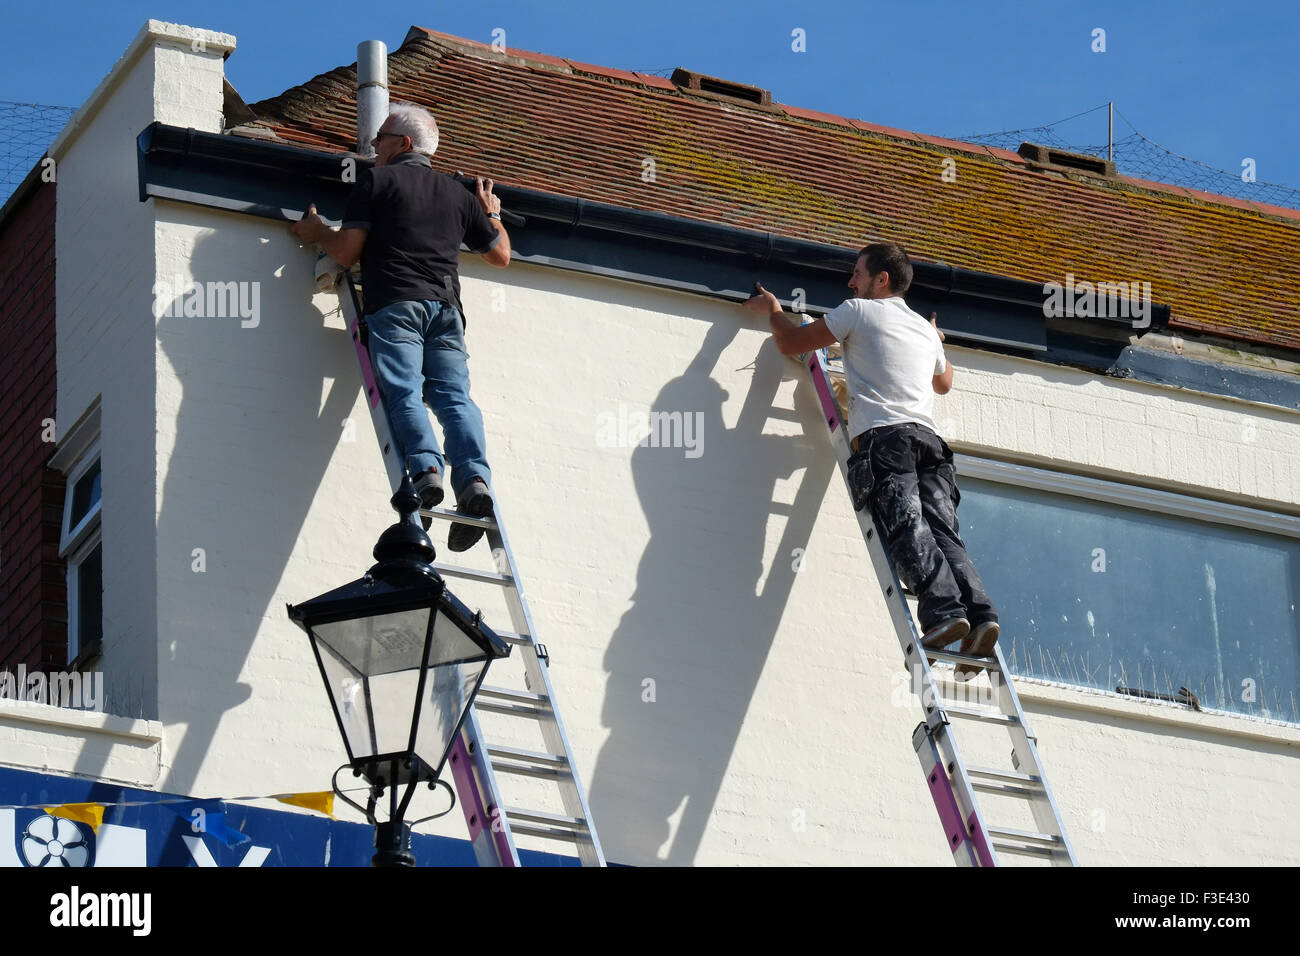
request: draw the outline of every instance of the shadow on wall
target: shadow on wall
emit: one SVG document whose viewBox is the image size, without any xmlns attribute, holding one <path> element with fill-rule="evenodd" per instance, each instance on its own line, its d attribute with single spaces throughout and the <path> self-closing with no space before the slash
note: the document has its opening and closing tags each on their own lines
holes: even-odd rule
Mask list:
<svg viewBox="0 0 1300 956">
<path fill-rule="evenodd" d="M 204 315 L 185 315 L 185 291 L 163 289 L 156 326 L 159 361 L 171 363 L 176 380 L 159 373 L 159 409 L 175 408 L 175 442 L 161 494 L 157 524 L 159 718 L 184 734 L 160 782 L 173 792 L 190 793 L 225 714 L 248 700 L 253 688 L 240 678 L 266 616 L 283 615 L 283 604 L 273 600 L 318 489 L 360 388 L 345 331 L 325 328 L 309 300 L 312 287 L 311 257 L 285 241 L 283 247 L 262 242 L 235 246 L 208 236 L 198 240 L 189 261 L 195 281 L 205 288 Z M 210 299 L 208 282 L 224 284 L 234 280 L 236 309 L 212 305 L 231 292 L 224 286 Z M 102 768 L 102 761 L 87 757 L 74 772 L 94 777 Z M 322 404 L 323 379 L 332 376 L 336 383 Z M 269 726 L 263 743 L 274 748 L 275 729 Z M 179 399 L 165 391 L 180 385 Z"/>
<path fill-rule="evenodd" d="M 698 458 L 686 458 L 681 448 L 638 446 L 632 454 L 633 480 L 652 535 L 640 561 L 633 606 L 623 615 L 604 658 L 609 678 L 601 720 L 611 731 L 592 774 L 591 809 L 609 857 L 620 862 L 688 865 L 695 860 L 751 699 L 783 615 L 794 578 L 794 549 L 806 546 L 834 469 L 833 459 L 806 436 L 820 434 L 817 399 L 795 364 L 782 357 L 769 340 L 754 362 L 753 379 L 734 429 L 726 427 L 721 410 L 728 394 L 711 376 L 721 355 L 743 325 L 720 320 L 710 328 L 702 348 L 684 374 L 666 384 L 653 403 L 653 411 L 702 412 L 703 441 Z M 768 417 L 790 417 L 772 405 L 783 377 L 799 376 L 794 405 L 804 433 L 793 437 L 762 434 Z M 763 564 L 767 525 L 774 515 L 786 522 L 766 579 Z M 793 505 L 774 503 L 775 483 L 806 467 Z M 675 831 L 670 819 L 681 812 Z"/>
</svg>

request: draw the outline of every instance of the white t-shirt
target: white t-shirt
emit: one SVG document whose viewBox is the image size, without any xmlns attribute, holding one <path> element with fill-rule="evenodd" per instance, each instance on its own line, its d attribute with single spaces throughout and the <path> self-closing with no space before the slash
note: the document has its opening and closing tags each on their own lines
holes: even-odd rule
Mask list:
<svg viewBox="0 0 1300 956">
<path fill-rule="evenodd" d="M 883 299 L 850 298 L 824 316 L 828 328 L 844 346 L 844 362 L 849 394 L 849 433 L 852 438 L 874 427 L 912 422 L 920 423 L 937 432 L 933 419 L 933 377 L 946 371 L 947 363 L 940 339 L 930 323 L 908 307 L 900 296 Z"/>
</svg>

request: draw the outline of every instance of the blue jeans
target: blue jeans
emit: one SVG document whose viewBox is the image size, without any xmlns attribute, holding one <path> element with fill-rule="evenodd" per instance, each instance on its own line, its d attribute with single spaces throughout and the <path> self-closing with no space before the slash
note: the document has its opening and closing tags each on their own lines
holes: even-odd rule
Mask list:
<svg viewBox="0 0 1300 956">
<path fill-rule="evenodd" d="M 404 455 L 408 472 L 414 477 L 434 467 L 443 475 L 447 461 L 451 467 L 451 487 L 458 498 L 476 477 L 490 484 L 490 473 L 486 459 L 484 426 L 481 413 L 470 397 L 467 358 L 461 315 L 455 307 L 436 300 L 394 302 L 367 316 L 368 347 L 395 440 Z M 425 403 L 432 408 L 444 433 L 446 444 L 445 460 L 426 412 Z"/>
</svg>

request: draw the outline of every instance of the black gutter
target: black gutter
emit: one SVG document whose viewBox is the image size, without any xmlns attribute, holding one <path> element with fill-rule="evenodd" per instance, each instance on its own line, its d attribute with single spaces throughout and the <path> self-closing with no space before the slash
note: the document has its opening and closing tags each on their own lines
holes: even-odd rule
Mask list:
<svg viewBox="0 0 1300 956">
<path fill-rule="evenodd" d="M 821 315 L 848 297 L 846 284 L 857 250 L 510 186 L 497 186 L 506 209 L 526 219 L 526 226 L 511 229 L 514 259 L 737 301 L 747 298 L 756 279 L 789 303 L 801 289 L 806 313 Z M 312 201 L 326 219 L 339 220 L 352 182 L 370 160 L 241 137 L 196 131 L 154 123 L 138 136 L 140 198 L 170 198 L 280 219 L 294 219 Z M 934 263 L 917 262 L 907 303 L 923 316 L 937 310 L 941 327 L 954 342 L 1074 364 L 1083 356 L 1085 367 L 1104 372 L 1113 367 L 1126 344 L 1121 333 L 1132 330 L 1125 320 L 1092 319 L 1099 333 L 1080 350 L 1081 339 L 1051 330 L 1044 315 L 1043 285 Z M 1165 326 L 1169 315 L 1168 305 L 1152 305 L 1152 330 Z"/>
</svg>

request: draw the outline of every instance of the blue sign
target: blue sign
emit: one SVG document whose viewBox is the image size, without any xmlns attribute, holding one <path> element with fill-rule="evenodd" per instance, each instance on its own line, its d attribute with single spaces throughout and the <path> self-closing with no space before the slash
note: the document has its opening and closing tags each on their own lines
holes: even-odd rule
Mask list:
<svg viewBox="0 0 1300 956">
<path fill-rule="evenodd" d="M 217 800 L 186 797 L 80 779 L 0 768 L 0 867 L 148 867 L 165 866 L 240 867 L 288 866 L 301 867 L 368 866 L 374 853 L 374 830 L 369 825 L 333 820 L 320 815 L 259 808 Z M 412 837 L 412 851 L 419 866 L 476 866 L 476 861 L 469 841 L 415 833 Z M 89 824 L 53 815 L 40 807 L 83 803 L 106 804 L 103 820 L 97 832 Z M 577 859 L 521 850 L 523 865 L 572 865 Z"/>
</svg>

